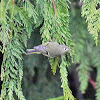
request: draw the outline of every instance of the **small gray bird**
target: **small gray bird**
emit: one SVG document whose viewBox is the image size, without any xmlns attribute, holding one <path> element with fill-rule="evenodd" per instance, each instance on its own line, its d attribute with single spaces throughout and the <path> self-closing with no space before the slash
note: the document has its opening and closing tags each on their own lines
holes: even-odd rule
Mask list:
<svg viewBox="0 0 100 100">
<path fill-rule="evenodd" d="M 27 49 L 27 53 L 28 55 L 31 54 L 42 54 L 48 57 L 53 58 L 64 54 L 71 50 L 72 49 L 68 48 L 68 46 L 57 43 L 58 42 L 50 41 L 52 42 L 47 42 L 47 43 L 36 46 L 33 47 L 33 49 Z"/>
</svg>

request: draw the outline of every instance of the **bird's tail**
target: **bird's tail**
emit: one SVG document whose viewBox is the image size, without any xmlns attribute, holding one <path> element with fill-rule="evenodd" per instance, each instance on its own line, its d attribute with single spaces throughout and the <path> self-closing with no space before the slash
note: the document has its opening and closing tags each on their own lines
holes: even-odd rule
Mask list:
<svg viewBox="0 0 100 100">
<path fill-rule="evenodd" d="M 27 50 L 27 55 L 36 54 L 42 54 L 40 52 L 34 49 L 27 49 L 26 52 Z"/>
</svg>

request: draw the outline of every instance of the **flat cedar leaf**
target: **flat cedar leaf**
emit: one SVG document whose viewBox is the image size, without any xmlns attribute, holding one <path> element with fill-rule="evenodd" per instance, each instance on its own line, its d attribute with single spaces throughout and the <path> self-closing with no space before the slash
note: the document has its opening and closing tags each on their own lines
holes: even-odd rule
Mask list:
<svg viewBox="0 0 100 100">
<path fill-rule="evenodd" d="M 50 61 L 51 69 L 54 75 L 55 75 L 57 67 L 59 63 L 60 58 L 58 57 L 56 58 L 50 58 Z"/>
<path fill-rule="evenodd" d="M 68 86 L 67 74 L 66 65 L 67 65 L 66 61 L 65 56 L 62 56 L 62 61 L 60 67 L 60 72 L 62 85 L 61 86 L 63 89 L 64 96 L 64 100 L 75 100 L 74 96 L 73 96 L 71 91 Z"/>
<path fill-rule="evenodd" d="M 86 18 L 86 22 L 88 23 L 88 29 L 91 35 L 92 33 L 93 36 L 96 44 L 97 46 L 98 40 L 98 34 L 100 31 L 100 27 L 97 26 L 100 26 L 100 19 L 99 21 L 100 17 L 100 9 L 96 9 L 96 7 L 99 3 L 100 5 L 100 0 L 94 0 L 96 1 L 88 0 L 82 0 L 84 4 L 82 7 L 82 16 Z"/>
<path fill-rule="evenodd" d="M 23 70 L 21 66 L 19 69 L 19 74 L 20 82 L 22 80 L 23 74 Z"/>
</svg>

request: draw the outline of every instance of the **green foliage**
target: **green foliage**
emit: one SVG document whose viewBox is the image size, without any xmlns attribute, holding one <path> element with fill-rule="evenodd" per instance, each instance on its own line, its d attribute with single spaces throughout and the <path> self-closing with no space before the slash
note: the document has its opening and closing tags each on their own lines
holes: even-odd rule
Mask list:
<svg viewBox="0 0 100 100">
<path fill-rule="evenodd" d="M 41 27 L 41 31 L 43 42 L 45 42 L 49 41 L 53 39 L 58 42 L 64 44 L 66 44 L 71 48 L 73 44 L 72 39 L 71 41 L 68 25 L 69 27 L 69 19 L 68 4 L 69 0 L 66 4 L 66 0 L 60 1 L 55 1 L 56 9 L 54 9 L 53 5 L 53 1 L 47 0 L 43 1 L 43 3 L 41 3 L 42 7 L 39 7 L 40 1 L 37 1 L 36 4 L 36 10 L 35 10 L 33 5 L 28 1 L 16 1 L 17 4 L 16 5 L 14 1 L 8 1 L 4 0 L 3 2 L 2 0 L 0 4 L 1 8 L 0 12 L 1 26 L 1 30 L 0 39 L 3 44 L 2 54 L 3 52 L 4 54 L 4 56 L 2 66 L 2 73 L 1 75 L 3 83 L 2 87 L 2 91 L 1 98 L 6 100 L 8 99 L 12 100 L 14 99 L 13 94 L 13 92 L 15 92 L 19 99 L 25 100 L 25 99 L 22 93 L 21 83 L 23 75 L 23 59 L 22 54 L 25 53 L 24 50 L 24 46 L 27 46 L 27 40 L 30 36 L 32 31 L 32 22 L 37 26 L 41 24 L 44 17 L 44 23 L 42 29 Z M 60 71 L 62 83 L 62 87 L 64 91 L 65 100 L 69 100 L 68 99 L 73 97 L 69 89 L 67 82 L 67 71 L 62 69 L 65 68 L 66 70 L 66 64 L 68 67 L 69 62 L 67 60 L 63 60 L 62 58 L 62 62 L 60 66 L 61 71 Z M 56 58 L 55 61 L 51 61 L 51 63 L 52 67 L 51 67 L 54 74 L 56 73 L 56 68 L 59 63 L 59 58 Z M 42 18 L 37 25 L 37 22 L 38 18 Z M 73 55 L 73 51 L 69 54 L 72 56 Z M 36 11 L 40 11 L 38 15 Z M 57 13 L 57 17 L 56 19 L 55 13 Z M 5 6 L 7 8 L 4 10 Z M 67 61 L 67 62 L 65 65 L 64 63 Z M 20 3 L 20 8 L 19 6 Z M 39 9 L 42 8 L 44 9 Z"/>
<path fill-rule="evenodd" d="M 90 73 L 91 68 L 89 68 L 87 64 L 89 63 L 86 61 L 87 62 L 83 61 L 78 68 L 78 72 L 80 83 L 81 81 L 80 88 L 81 92 L 84 93 L 85 93 L 85 89 L 86 90 L 88 86 L 88 82 L 90 74 L 89 71 Z M 87 60 L 87 59 L 86 58 L 86 60 Z"/>
<path fill-rule="evenodd" d="M 3 54 L 3 60 L 1 68 L 1 80 L 3 81 L 1 93 L 1 99 L 4 100 L 15 100 L 13 94 L 15 93 L 18 97 L 18 99 L 23 100 L 25 100 L 25 97 L 24 97 L 22 92 L 21 83 L 23 75 L 23 59 L 22 55 L 23 53 L 25 54 L 24 48 L 27 44 L 27 39 L 30 37 L 32 29 L 32 25 L 31 22 L 32 22 L 30 18 L 32 16 L 27 17 L 29 10 L 25 11 L 24 6 L 22 7 L 20 7 L 16 5 L 10 0 L 1 0 L 0 5 L 0 24 L 1 24 L 0 31 L 0 41 L 2 42 L 3 46 L 2 50 L 1 50 Z M 30 3 L 27 5 L 30 5 L 31 9 L 35 10 L 34 9 Z M 36 19 L 36 16 L 34 12 L 35 18 L 34 15 L 32 19 Z"/>
<path fill-rule="evenodd" d="M 44 19 L 44 23 L 41 29 L 41 31 L 43 42 L 45 42 L 53 40 L 57 41 L 59 43 L 68 45 L 68 47 L 72 48 L 73 43 L 70 37 L 71 36 L 69 32 L 69 14 L 68 9 L 69 7 L 67 3 L 69 3 L 69 2 L 68 0 L 66 4 L 66 0 L 62 0 L 62 1 L 59 0 L 54 2 L 56 6 L 56 9 L 54 9 L 53 5 L 53 1 L 45 0 L 44 3 L 43 15 Z M 60 70 L 61 78 L 63 91 L 64 95 L 64 100 L 69 100 L 67 99 L 74 100 L 74 98 L 71 93 L 67 83 L 67 76 L 66 65 L 69 66 L 69 62 L 68 59 L 62 59 L 62 61 L 60 67 L 59 66 Z M 53 59 L 50 60 L 51 66 L 51 68 L 54 74 L 55 74 L 57 65 L 59 64 L 59 59 L 57 58 Z M 73 50 L 70 54 L 72 56 L 73 54 Z M 54 14 L 56 13 L 57 15 Z M 64 68 L 65 70 L 62 69 Z M 69 55 L 68 56 L 69 58 Z M 64 64 L 65 63 L 67 64 Z"/>
<path fill-rule="evenodd" d="M 67 64 L 65 56 L 62 56 L 62 62 L 60 66 L 60 70 L 61 78 L 62 85 L 60 86 L 63 88 L 64 96 L 64 100 L 74 100 L 75 98 L 73 96 L 71 91 L 68 86 L 67 73 L 67 72 L 66 68 Z"/>
<path fill-rule="evenodd" d="M 53 58 L 49 59 L 51 66 L 52 71 L 54 75 L 55 75 L 57 68 L 57 67 L 59 63 L 60 58 L 58 56 L 57 58 Z"/>
<path fill-rule="evenodd" d="M 100 31 L 100 9 L 98 7 L 99 3 L 100 5 L 100 0 L 80 0 L 83 1 L 82 12 L 82 16 L 86 18 L 86 22 L 88 22 L 88 29 L 90 33 L 94 36 L 94 40 L 95 40 L 97 46 L 98 38 L 98 34 Z"/>
<path fill-rule="evenodd" d="M 74 58 L 74 62 L 77 64 L 79 64 L 78 69 L 77 68 L 78 72 L 78 73 L 80 84 L 80 89 L 82 93 L 85 93 L 86 88 L 87 90 L 88 82 L 90 77 L 90 73 L 94 67 L 97 69 L 97 83 L 96 81 L 97 85 L 96 83 L 97 87 L 97 92 L 96 97 L 97 95 L 97 100 L 99 100 L 99 94 L 100 96 L 99 87 L 99 70 L 100 60 L 99 62 L 100 56 L 100 49 L 99 47 L 100 43 L 98 40 L 98 46 L 96 46 L 91 35 L 88 35 L 88 31 L 86 29 L 87 26 L 84 20 L 85 19 L 82 19 L 80 14 L 80 10 L 74 10 L 74 8 L 72 8 L 71 11 L 70 27 L 70 29 L 72 34 L 72 38 L 75 44 L 75 45 L 74 49 L 76 54 Z M 76 21 L 73 23 L 74 18 Z M 99 36 L 98 38 L 100 38 Z"/>
<path fill-rule="evenodd" d="M 91 71 L 91 67 L 87 67 L 92 63 L 89 63 L 91 58 L 90 57 L 86 57 L 88 56 L 91 51 L 92 53 L 90 42 L 90 40 L 93 44 L 93 42 L 90 36 L 87 36 L 88 33 L 86 29 L 86 24 L 85 24 L 83 19 L 82 19 L 80 14 L 79 11 L 75 10 L 72 8 L 72 11 L 74 11 L 75 16 L 74 14 L 73 16 L 73 12 L 71 12 L 71 16 L 72 16 L 70 20 L 71 21 L 70 24 L 71 22 L 70 28 L 72 35 L 73 41 L 75 42 L 75 46 L 74 49 L 76 54 L 74 60 L 74 62 L 79 64 L 78 68 L 78 72 L 79 80 L 81 84 L 80 85 L 80 89 L 82 92 L 83 94 L 87 88 L 88 84 L 89 77 L 90 73 L 89 72 Z M 72 21 L 74 21 L 72 20 L 76 19 L 76 22 L 73 23 Z"/>
<path fill-rule="evenodd" d="M 68 8 L 69 8 L 68 4 L 70 4 L 69 0 L 38 0 L 34 1 L 35 6 L 30 2 L 27 0 L 1 0 L 0 5 L 0 41 L 2 42 L 3 46 L 4 47 L 0 46 L 0 50 L 3 54 L 3 60 L 1 68 L 1 80 L 3 81 L 0 99 L 5 100 L 15 100 L 14 96 L 12 95 L 16 94 L 17 95 L 17 99 L 21 100 L 25 100 L 25 97 L 23 96 L 21 84 L 23 75 L 23 58 L 22 54 L 25 54 L 25 47 L 27 47 L 27 40 L 31 37 L 32 27 L 33 29 L 39 26 L 43 23 L 43 25 L 40 31 L 43 44 L 45 42 L 47 42 L 53 40 L 57 41 L 59 43 L 67 45 L 72 49 L 72 51 L 66 55 L 62 55 L 61 58 L 49 59 L 51 66 L 51 67 L 53 74 L 55 74 L 58 66 L 60 70 L 60 76 L 62 84 L 61 87 L 63 88 L 64 100 L 74 100 L 74 98 L 71 91 L 68 86 L 68 82 L 67 77 L 68 73 L 67 72 L 66 65 L 68 69 L 68 67 L 70 64 L 70 56 L 73 60 L 74 51 L 74 49 L 76 53 L 75 57 L 74 62 L 79 64 L 78 68 L 78 72 L 80 83 L 80 88 L 83 94 L 88 86 L 88 82 L 92 68 L 92 67 L 96 67 L 97 69 L 97 80 L 96 84 L 97 88 L 96 99 L 99 100 L 100 92 L 100 84 L 99 80 L 100 80 L 99 74 L 100 70 L 99 65 L 100 65 L 99 56 L 100 58 L 99 51 L 100 53 L 99 47 L 96 47 L 93 40 L 90 35 L 87 35 L 88 33 L 86 29 L 86 24 L 84 20 L 80 18 L 80 15 L 76 17 L 75 15 L 71 14 L 71 16 L 70 20 L 71 24 L 70 28 L 71 32 L 69 32 L 69 15 Z M 98 41 L 98 37 L 99 38 L 98 34 L 100 31 L 100 9 L 97 8 L 97 6 L 100 2 L 99 0 L 80 0 L 84 3 L 82 7 L 82 14 L 86 19 L 88 23 L 88 29 L 93 35 L 97 45 L 97 41 L 98 42 L 98 46 L 100 45 Z M 34 58 L 35 62 L 31 61 L 30 67 L 32 63 L 35 67 L 37 64 L 35 61 L 39 62 Z M 69 33 L 72 33 L 72 40 L 71 38 L 71 34 Z M 75 46 L 73 49 L 73 46 L 75 42 Z M 32 70 L 30 71 L 34 74 Z M 60 98 L 54 98 L 56 99 L 54 100 L 58 99 Z M 73 38 L 74 43 L 72 41 Z"/>
</svg>

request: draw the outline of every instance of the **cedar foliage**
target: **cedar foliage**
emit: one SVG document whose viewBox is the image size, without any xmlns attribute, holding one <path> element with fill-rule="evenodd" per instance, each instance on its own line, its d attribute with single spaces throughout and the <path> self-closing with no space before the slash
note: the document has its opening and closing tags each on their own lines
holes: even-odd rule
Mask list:
<svg viewBox="0 0 100 100">
<path fill-rule="evenodd" d="M 99 75 L 99 67 L 100 63 L 99 59 L 100 57 L 99 53 L 100 51 L 99 47 L 100 45 L 100 41 L 98 41 L 98 46 L 96 46 L 95 41 L 94 43 L 93 39 L 91 35 L 89 35 L 87 28 L 86 30 L 87 26 L 84 19 L 80 17 L 81 15 L 80 16 L 80 11 L 78 10 L 74 10 L 73 6 L 71 9 L 72 10 L 71 15 L 72 16 L 70 20 L 71 25 L 70 26 L 70 31 L 72 34 L 72 38 L 75 44 L 75 45 L 74 49 L 76 54 L 74 58 L 74 60 L 75 64 L 79 64 L 78 69 L 77 67 L 78 73 L 80 84 L 80 89 L 83 94 L 84 94 L 88 86 L 89 79 L 92 77 L 90 75 L 93 70 L 93 68 L 96 68 L 97 70 L 97 77 L 95 85 L 96 85 L 96 100 L 99 100 L 99 96 L 100 94 L 99 89 L 100 91 L 99 78 L 100 78 Z M 76 21 L 73 23 L 74 18 Z M 99 36 L 98 39 L 100 38 Z"/>
<path fill-rule="evenodd" d="M 40 32 L 43 43 L 54 39 L 56 41 L 59 43 L 68 45 L 69 47 L 73 49 L 73 47 L 74 43 L 72 42 L 71 35 L 69 32 L 69 13 L 68 8 L 69 8 L 68 4 L 70 4 L 69 0 L 38 0 L 34 1 L 35 7 L 34 7 L 33 3 L 32 3 L 27 0 L 24 1 L 20 0 L 1 0 L 0 5 L 0 26 L 1 24 L 0 31 L 0 41 L 2 42 L 3 46 L 0 50 L 3 54 L 3 60 L 1 68 L 1 80 L 3 81 L 1 93 L 1 99 L 8 100 L 15 100 L 14 96 L 14 92 L 16 94 L 19 100 L 25 100 L 25 97 L 23 96 L 21 84 L 23 75 L 23 58 L 22 54 L 25 54 L 25 47 L 27 47 L 27 40 L 31 37 L 32 27 L 33 29 L 39 26 L 43 21 L 43 25 Z M 93 34 L 95 40 L 97 45 L 98 36 L 98 32 L 100 32 L 100 22 L 99 24 L 100 18 L 100 9 L 96 9 L 97 5 L 100 1 L 98 0 L 93 1 L 87 0 L 83 0 L 84 4 L 82 8 L 82 16 L 85 16 L 86 20 L 88 23 L 88 28 L 91 34 Z M 61 61 L 60 66 L 59 64 L 60 58 L 50 59 L 49 60 L 51 64 L 52 71 L 55 75 L 56 72 L 56 68 L 58 65 L 60 69 L 61 80 L 62 84 L 61 86 L 63 89 L 64 96 L 64 100 L 74 100 L 74 98 L 71 91 L 68 86 L 67 73 L 66 65 L 68 69 L 69 64 L 70 66 L 69 60 L 70 62 L 70 56 L 73 60 L 74 51 L 69 52 L 71 53 L 61 57 Z M 89 65 L 89 61 L 93 61 L 93 63 L 95 67 L 96 65 L 98 71 L 97 78 L 97 100 L 99 100 L 99 92 L 100 88 L 99 83 L 99 78 L 100 80 L 99 74 L 100 70 L 98 61 L 93 59 L 85 60 L 86 56 L 80 56 L 81 52 L 79 53 L 75 48 L 76 53 L 75 60 L 76 58 L 75 62 L 78 63 L 81 61 L 81 63 L 78 69 L 79 71 L 79 78 L 81 82 L 81 91 L 84 93 L 87 87 L 87 84 L 89 77 L 88 73 L 92 70 L 88 67 Z M 84 50 L 83 45 L 84 44 L 83 40 L 80 40 L 80 45 L 83 41 L 83 43 L 79 49 L 82 48 L 78 51 L 83 51 Z M 91 7 L 96 8 L 92 9 L 92 14 L 89 7 Z M 92 58 L 95 57 L 95 51 Z M 87 44 L 87 49 L 90 50 L 88 46 Z M 55 3 L 56 8 L 55 10 L 54 5 Z M 76 48 L 78 48 L 77 46 L 76 44 Z M 90 55 L 90 51 L 88 51 Z M 84 32 L 83 35 L 84 37 Z"/>
<path fill-rule="evenodd" d="M 35 13 L 31 15 L 28 14 L 30 10 L 28 9 L 28 5 L 34 12 L 34 8 L 33 5 L 28 1 L 24 3 L 27 3 L 27 7 L 23 5 L 22 7 L 17 6 L 13 0 L 1 0 L 0 5 L 0 25 L 1 23 L 0 32 L 0 41 L 1 41 L 3 45 L 3 49 L 2 47 L 1 51 L 3 54 L 3 60 L 1 68 L 1 80 L 3 81 L 1 93 L 1 99 L 4 100 L 14 100 L 13 94 L 15 93 L 20 100 L 25 100 L 25 97 L 24 97 L 22 92 L 21 83 L 23 75 L 23 58 L 22 54 L 24 53 L 25 55 L 24 47 L 27 46 L 27 39 L 30 37 L 32 29 L 32 22 L 31 20 L 36 18 L 36 14 Z M 34 14 L 35 16 L 33 16 Z"/>
<path fill-rule="evenodd" d="M 89 31 L 93 36 L 97 46 L 98 40 L 98 34 L 100 31 L 100 9 L 98 7 L 100 3 L 100 0 L 80 0 L 83 2 L 82 11 L 82 16 L 86 18 L 86 22 L 88 23 L 88 29 Z"/>
</svg>

